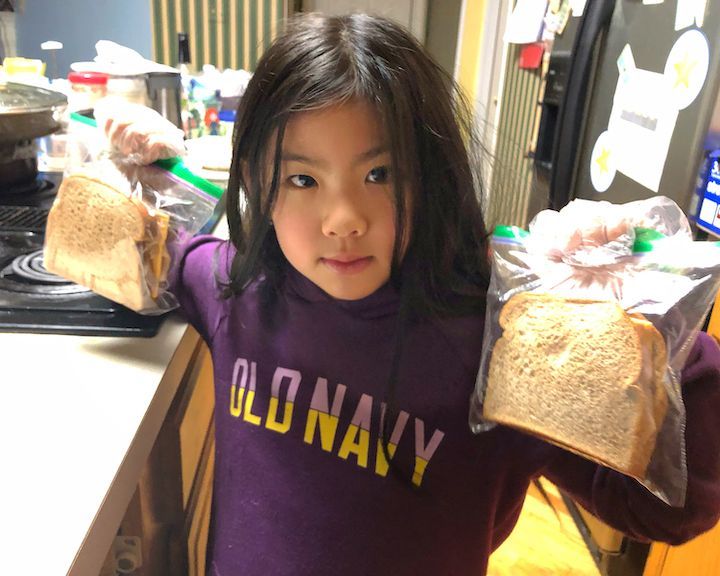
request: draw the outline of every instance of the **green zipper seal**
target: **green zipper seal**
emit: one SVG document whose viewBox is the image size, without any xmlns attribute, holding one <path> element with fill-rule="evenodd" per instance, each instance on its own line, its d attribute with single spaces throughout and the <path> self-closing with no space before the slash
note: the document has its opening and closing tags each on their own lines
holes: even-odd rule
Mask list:
<svg viewBox="0 0 720 576">
<path fill-rule="evenodd" d="M 174 175 L 178 178 L 191 184 L 215 199 L 219 201 L 225 191 L 216 185 L 196 175 L 187 168 L 182 159 L 177 157 L 166 159 L 158 160 L 152 164 Z"/>
<path fill-rule="evenodd" d="M 639 227 L 635 229 L 635 241 L 633 247 L 633 253 L 646 253 L 654 250 L 657 242 L 666 238 L 665 235 L 653 229 L 643 228 Z"/>
<path fill-rule="evenodd" d="M 500 225 L 495 227 L 493 234 L 494 237 L 521 240 L 525 238 L 531 234 L 529 232 L 517 226 L 510 226 Z"/>
<path fill-rule="evenodd" d="M 196 175 L 188 169 L 180 157 L 174 157 L 174 158 L 158 160 L 152 164 L 172 174 L 178 178 L 189 183 L 216 200 L 220 200 L 224 192 L 222 188 Z M 77 112 L 70 113 L 70 119 L 91 127 L 97 128 L 97 121 L 81 114 Z"/>
<path fill-rule="evenodd" d="M 97 128 L 97 121 L 94 119 L 83 115 L 77 112 L 72 112 L 70 115 L 70 119 L 89 126 Z"/>
</svg>

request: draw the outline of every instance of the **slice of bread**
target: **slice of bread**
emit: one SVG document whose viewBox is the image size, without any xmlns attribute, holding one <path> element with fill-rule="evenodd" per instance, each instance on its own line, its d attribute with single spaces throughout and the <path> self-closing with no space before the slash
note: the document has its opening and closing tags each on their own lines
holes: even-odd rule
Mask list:
<svg viewBox="0 0 720 576">
<path fill-rule="evenodd" d="M 119 191 L 108 183 L 88 175 L 76 174 L 64 178 L 47 220 L 44 254 L 44 264 L 48 270 L 89 288 L 97 293 L 137 311 L 151 308 L 167 269 L 166 243 L 169 217 L 160 211 L 149 211 L 142 201 Z"/>
<path fill-rule="evenodd" d="M 665 377 L 667 365 L 667 351 L 663 337 L 653 324 L 639 314 L 631 314 L 630 316 L 640 337 L 643 354 L 643 369 L 640 379 L 640 384 L 648 391 L 651 401 L 645 407 L 645 416 L 644 429 L 648 432 L 644 437 L 647 444 L 646 448 L 639 447 L 639 452 L 651 454 L 655 447 L 655 441 L 668 410 L 668 397 L 665 385 Z"/>
<path fill-rule="evenodd" d="M 522 293 L 512 297 L 501 310 L 499 321 L 504 333 L 496 343 L 492 353 L 483 408 L 485 418 L 525 430 L 582 455 L 632 476 L 643 478 L 654 448 L 658 429 L 667 409 L 667 398 L 663 382 L 666 358 L 664 341 L 653 325 L 643 319 L 630 317 L 617 303 L 558 297 L 545 294 Z"/>
</svg>

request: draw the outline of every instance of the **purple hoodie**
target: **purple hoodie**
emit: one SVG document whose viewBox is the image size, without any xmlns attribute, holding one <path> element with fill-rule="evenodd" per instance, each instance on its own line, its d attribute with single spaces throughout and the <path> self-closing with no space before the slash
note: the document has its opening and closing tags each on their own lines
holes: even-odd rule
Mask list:
<svg viewBox="0 0 720 576">
<path fill-rule="evenodd" d="M 216 463 L 210 537 L 207 560 L 208 573 L 215 576 L 306 575 L 485 575 L 490 554 L 513 531 L 531 479 L 543 474 L 600 518 L 635 538 L 680 543 L 712 527 L 720 515 L 720 355 L 713 339 L 700 334 L 683 373 L 683 392 L 688 414 L 687 449 L 689 480 L 686 506 L 680 510 L 665 505 L 634 480 L 517 431 L 502 426 L 475 436 L 468 427 L 468 411 L 479 363 L 484 321 L 482 315 L 416 323 L 406 332 L 393 411 L 389 415 L 390 455 L 400 477 L 388 465 L 379 443 L 399 300 L 398 295 L 388 284 L 360 301 L 336 301 L 299 273 L 292 270 L 269 313 L 261 313 L 257 281 L 236 298 L 221 299 L 212 262 L 225 271 L 230 247 L 215 238 L 201 237 L 193 241 L 173 286 L 185 315 L 211 348 L 215 373 Z"/>
</svg>

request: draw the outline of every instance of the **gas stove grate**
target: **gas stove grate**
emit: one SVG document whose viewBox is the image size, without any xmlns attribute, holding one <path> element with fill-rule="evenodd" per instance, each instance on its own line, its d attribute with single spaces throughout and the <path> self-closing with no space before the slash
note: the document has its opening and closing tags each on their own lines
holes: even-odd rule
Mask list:
<svg viewBox="0 0 720 576">
<path fill-rule="evenodd" d="M 0 206 L 0 230 L 7 231 L 19 231 L 42 232 L 44 231 L 49 210 L 35 207 L 21 206 Z"/>
</svg>

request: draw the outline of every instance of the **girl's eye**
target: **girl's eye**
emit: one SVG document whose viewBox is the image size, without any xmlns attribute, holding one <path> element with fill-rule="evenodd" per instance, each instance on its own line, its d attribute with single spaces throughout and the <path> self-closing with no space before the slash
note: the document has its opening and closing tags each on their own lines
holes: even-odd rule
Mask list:
<svg viewBox="0 0 720 576">
<path fill-rule="evenodd" d="M 308 188 L 313 186 L 317 183 L 313 178 L 307 175 L 301 174 L 293 175 L 288 178 L 289 182 L 294 186 L 300 188 Z"/>
<path fill-rule="evenodd" d="M 379 184 L 383 184 L 388 182 L 390 178 L 390 170 L 388 166 L 380 166 L 374 168 L 368 173 L 367 177 L 367 181 L 371 183 Z"/>
</svg>

